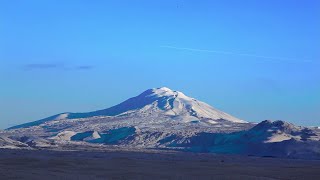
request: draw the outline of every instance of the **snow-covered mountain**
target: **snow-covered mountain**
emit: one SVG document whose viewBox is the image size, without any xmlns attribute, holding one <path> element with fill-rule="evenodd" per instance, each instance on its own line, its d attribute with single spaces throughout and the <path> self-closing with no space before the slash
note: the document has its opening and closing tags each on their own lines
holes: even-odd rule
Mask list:
<svg viewBox="0 0 320 180">
<path fill-rule="evenodd" d="M 37 121 L 13 127 L 0 133 L 0 146 L 14 148 L 37 148 L 70 149 L 81 146 L 89 148 L 93 146 L 100 148 L 114 145 L 126 148 L 155 149 L 171 149 L 198 152 L 229 153 L 248 155 L 283 157 L 314 158 L 320 159 L 320 130 L 316 128 L 309 128 L 297 126 L 283 121 L 264 121 L 258 124 L 246 122 L 216 109 L 205 103 L 189 97 L 180 92 L 171 90 L 167 88 L 150 89 L 135 97 L 129 99 L 120 104 L 107 109 L 85 113 L 63 113 Z"/>
<path fill-rule="evenodd" d="M 197 135 L 193 136 L 183 143 L 171 142 L 176 146 L 180 146 L 190 150 L 191 151 L 203 152 L 224 153 L 251 155 L 261 156 L 284 157 L 318 159 L 320 159 L 320 131 L 314 128 L 313 129 L 294 125 L 284 121 L 275 121 L 265 120 L 248 130 L 231 133 L 198 133 Z"/>
<path fill-rule="evenodd" d="M 204 119 L 211 119 L 207 122 L 215 123 L 220 120 L 224 120 L 232 122 L 241 123 L 245 123 L 245 121 L 241 120 L 221 111 L 218 110 L 205 103 L 195 99 L 189 97 L 178 91 L 174 91 L 165 87 L 160 88 L 156 88 L 147 90 L 141 94 L 135 97 L 129 99 L 117 105 L 110 108 L 105 109 L 92 112 L 82 113 L 63 113 L 56 115 L 37 121 L 20 125 L 10 128 L 10 129 L 30 127 L 39 125 L 46 122 L 51 121 L 66 119 L 75 119 L 97 117 L 115 116 L 138 115 L 136 116 L 148 114 L 154 116 L 154 114 L 164 115 L 172 118 L 178 120 L 185 122 L 196 121 L 200 121 Z"/>
</svg>

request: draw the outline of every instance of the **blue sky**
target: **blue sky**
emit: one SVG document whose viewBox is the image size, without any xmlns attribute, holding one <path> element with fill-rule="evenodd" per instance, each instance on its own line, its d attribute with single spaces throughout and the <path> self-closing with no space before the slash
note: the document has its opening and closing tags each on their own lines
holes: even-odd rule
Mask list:
<svg viewBox="0 0 320 180">
<path fill-rule="evenodd" d="M 320 1 L 304 0 L 233 1 L 159 0 L 113 0 L 107 1 L 97 0 L 93 1 L 83 0 L 36 0 L 23 1 L 17 0 L 1 0 L 0 8 L 0 129 L 18 124 L 39 119 L 62 112 L 83 112 L 106 108 L 121 102 L 150 88 L 164 86 L 181 91 L 190 96 L 206 102 L 215 107 L 242 119 L 258 122 L 267 119 L 281 119 L 301 125 L 320 125 L 320 20 Z"/>
</svg>

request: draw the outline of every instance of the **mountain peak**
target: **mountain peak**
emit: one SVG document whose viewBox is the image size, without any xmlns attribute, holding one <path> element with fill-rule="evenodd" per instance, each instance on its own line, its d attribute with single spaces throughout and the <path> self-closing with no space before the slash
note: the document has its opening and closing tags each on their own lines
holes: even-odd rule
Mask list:
<svg viewBox="0 0 320 180">
<path fill-rule="evenodd" d="M 157 91 L 155 90 L 168 91 L 174 91 L 167 87 L 160 87 L 158 88 L 153 88 L 153 90 L 154 90 Z"/>
<path fill-rule="evenodd" d="M 156 88 L 150 89 L 150 93 L 159 95 L 160 96 L 167 96 L 174 95 L 176 91 L 170 89 L 166 87 L 159 87 L 161 88 Z"/>
<path fill-rule="evenodd" d="M 107 115 L 111 116 L 118 115 L 129 112 L 133 114 L 147 113 L 151 115 L 155 114 L 160 115 L 171 116 L 172 118 L 179 119 L 185 122 L 195 121 L 193 120 L 211 119 L 216 121 L 223 120 L 240 123 L 244 123 L 245 121 L 236 118 L 228 114 L 218 110 L 205 103 L 195 99 L 187 96 L 181 92 L 173 90 L 167 87 L 161 87 L 157 88 L 149 89 L 137 96 L 129 99 L 120 104 L 115 106 L 108 109 L 103 110 L 95 112 L 95 114 L 103 115 Z"/>
<path fill-rule="evenodd" d="M 268 120 L 266 120 L 261 122 L 252 129 L 256 129 L 269 131 L 274 130 L 287 131 L 291 131 L 298 128 L 292 124 L 285 121 L 279 120 L 274 121 Z"/>
<path fill-rule="evenodd" d="M 184 93 L 183 93 L 179 91 L 171 90 L 170 88 L 164 87 L 159 87 L 161 88 L 156 88 L 150 89 L 146 91 L 144 91 L 146 92 L 142 94 L 144 94 L 148 97 L 156 96 L 157 97 L 164 97 L 181 98 L 188 99 L 190 100 L 194 98 L 187 97 Z"/>
</svg>

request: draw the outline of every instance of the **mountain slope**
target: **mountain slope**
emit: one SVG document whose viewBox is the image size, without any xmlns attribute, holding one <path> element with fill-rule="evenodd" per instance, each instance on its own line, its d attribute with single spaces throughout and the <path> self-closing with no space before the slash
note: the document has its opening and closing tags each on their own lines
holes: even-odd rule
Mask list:
<svg viewBox="0 0 320 180">
<path fill-rule="evenodd" d="M 143 114 L 159 114 L 163 115 L 186 122 L 195 121 L 205 119 L 211 119 L 210 123 L 215 123 L 215 121 L 224 120 L 237 123 L 245 123 L 245 121 L 241 120 L 221 111 L 218 110 L 205 103 L 189 97 L 178 91 L 174 91 L 165 87 L 160 88 L 156 88 L 147 90 L 141 94 L 135 97 L 129 99 L 113 107 L 101 110 L 85 113 L 63 113 L 56 115 L 40 120 L 33 122 L 20 125 L 9 128 L 10 129 L 25 128 L 39 125 L 44 123 L 50 121 L 65 119 L 74 119 L 87 118 L 99 116 L 116 116 L 130 114 L 140 115 Z"/>
<path fill-rule="evenodd" d="M 186 139 L 183 137 L 175 137 L 170 143 L 166 143 L 166 147 L 182 147 L 188 151 L 221 153 L 240 154 L 249 155 L 283 157 L 320 159 L 320 131 L 313 129 L 298 126 L 282 121 L 275 121 L 273 122 L 268 120 L 260 123 L 248 130 L 231 133 L 208 133 L 202 132 Z"/>
<path fill-rule="evenodd" d="M 14 140 L 7 137 L 1 136 L 0 137 L 0 150 L 1 148 L 10 149 L 14 149 L 27 148 L 28 150 L 29 146 L 28 145 L 19 141 Z"/>
<path fill-rule="evenodd" d="M 205 152 L 223 154 L 235 154 L 261 156 L 298 158 L 309 159 L 320 159 L 320 130 L 316 128 L 307 128 L 298 126 L 282 121 L 264 121 L 256 125 L 249 123 L 228 123 L 227 121 L 207 126 L 201 124 L 183 123 L 171 124 L 172 120 L 161 122 L 158 127 L 153 123 L 145 125 L 140 123 L 147 120 L 143 119 L 134 124 L 133 123 L 136 119 L 129 121 L 128 119 L 110 118 L 89 119 L 79 122 L 75 119 L 76 124 L 64 124 L 66 121 L 59 121 L 52 124 L 48 123 L 44 126 L 37 126 L 26 128 L 16 129 L 0 133 L 0 137 L 3 137 L 6 142 L 10 141 L 19 142 L 26 144 L 31 148 L 74 149 L 78 147 L 89 149 L 92 147 L 106 148 L 113 145 L 127 149 L 137 148 L 142 149 L 163 149 L 178 150 L 196 152 Z M 4 148 L 17 147 L 10 145 L 13 143 L 2 143 Z M 63 127 L 61 130 L 56 127 Z"/>
</svg>

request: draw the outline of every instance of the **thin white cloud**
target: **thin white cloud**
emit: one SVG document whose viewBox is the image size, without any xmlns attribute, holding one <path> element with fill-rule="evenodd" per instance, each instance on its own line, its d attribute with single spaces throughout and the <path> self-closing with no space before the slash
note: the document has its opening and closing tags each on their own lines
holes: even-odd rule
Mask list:
<svg viewBox="0 0 320 180">
<path fill-rule="evenodd" d="M 65 64 L 59 63 L 33 63 L 31 64 L 26 64 L 22 67 L 26 70 L 90 70 L 94 68 L 95 67 L 91 65 L 87 65 L 71 66 L 66 66 Z"/>
<path fill-rule="evenodd" d="M 290 58 L 284 57 L 277 57 L 260 55 L 243 53 L 238 53 L 234 52 L 224 51 L 211 50 L 203 49 L 187 48 L 171 46 L 167 46 L 161 46 L 159 47 L 173 49 L 177 50 L 181 50 L 199 52 L 212 53 L 230 55 L 234 55 L 241 56 L 252 57 L 261 58 L 266 60 L 281 61 L 299 62 L 312 62 L 311 60 L 301 59 Z"/>
</svg>

